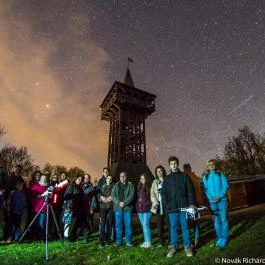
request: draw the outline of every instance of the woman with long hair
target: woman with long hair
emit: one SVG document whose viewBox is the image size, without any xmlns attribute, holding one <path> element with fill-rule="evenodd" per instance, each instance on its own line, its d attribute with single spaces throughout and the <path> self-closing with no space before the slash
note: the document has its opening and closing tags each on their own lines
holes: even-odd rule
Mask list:
<svg viewBox="0 0 265 265">
<path fill-rule="evenodd" d="M 158 165 L 155 169 L 155 178 L 153 181 L 151 188 L 151 197 L 152 207 L 151 211 L 155 214 L 155 218 L 157 227 L 159 243 L 158 247 L 162 247 L 165 243 L 165 238 L 164 236 L 165 232 L 164 228 L 165 222 L 165 216 L 166 218 L 165 210 L 162 203 L 162 198 L 161 194 L 162 186 L 164 179 L 166 176 L 166 171 L 164 167 L 160 165 Z"/>
<path fill-rule="evenodd" d="M 73 178 L 70 184 L 67 188 L 64 195 L 64 214 L 63 218 L 64 226 L 64 239 L 67 241 L 72 240 L 70 241 L 75 241 L 77 237 L 77 232 L 78 228 L 81 228 L 82 224 L 82 218 L 84 214 L 84 194 L 82 186 L 83 177 L 82 176 L 78 176 L 78 177 Z M 70 229 L 71 227 L 71 231 L 70 233 Z"/>
<path fill-rule="evenodd" d="M 143 173 L 140 177 L 137 189 L 137 193 L 136 210 L 138 214 L 139 219 L 142 226 L 143 233 L 144 237 L 144 241 L 141 245 L 140 247 L 143 248 L 150 248 L 151 246 L 151 232 L 150 228 L 151 212 L 151 207 L 152 205 L 150 197 L 151 182 L 149 176 L 148 178 L 147 174 Z"/>
</svg>

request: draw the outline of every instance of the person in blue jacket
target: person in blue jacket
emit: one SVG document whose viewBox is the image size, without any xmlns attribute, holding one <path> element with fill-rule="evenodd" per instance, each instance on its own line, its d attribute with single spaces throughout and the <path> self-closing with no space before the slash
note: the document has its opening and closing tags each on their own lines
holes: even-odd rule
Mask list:
<svg viewBox="0 0 265 265">
<path fill-rule="evenodd" d="M 226 247 L 228 240 L 228 218 L 227 214 L 228 210 L 228 205 L 227 194 L 229 187 L 228 181 L 226 176 L 221 172 L 217 170 L 217 164 L 216 160 L 212 159 L 207 162 L 207 169 L 206 174 L 204 174 L 202 178 L 205 191 L 208 201 L 209 199 L 210 208 L 213 214 L 214 226 L 216 233 L 217 237 L 216 246 L 222 248 Z"/>
</svg>

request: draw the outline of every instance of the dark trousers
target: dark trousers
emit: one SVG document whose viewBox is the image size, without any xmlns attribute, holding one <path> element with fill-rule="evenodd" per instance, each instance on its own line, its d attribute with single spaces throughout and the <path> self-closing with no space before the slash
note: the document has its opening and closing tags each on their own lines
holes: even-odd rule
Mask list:
<svg viewBox="0 0 265 265">
<path fill-rule="evenodd" d="M 159 244 L 160 244 L 164 245 L 165 243 L 165 236 L 164 238 L 165 231 L 164 227 L 165 223 L 165 217 L 164 215 L 156 214 L 155 219 L 156 219 L 157 229 Z"/>
<path fill-rule="evenodd" d="M 94 214 L 90 215 L 88 215 L 84 216 L 83 233 L 85 238 L 88 239 L 91 235 L 93 232 L 94 228 L 93 224 L 94 218 Z"/>
<path fill-rule="evenodd" d="M 21 220 L 22 214 L 6 213 L 5 219 L 4 232 L 4 239 L 6 240 L 11 239 L 18 240 L 20 236 L 20 230 Z"/>
<path fill-rule="evenodd" d="M 11 223 L 10 212 L 9 212 L 5 210 L 4 209 L 3 216 L 3 239 L 6 240 L 10 239 L 11 235 Z"/>
<path fill-rule="evenodd" d="M 113 209 L 105 209 L 101 208 L 100 211 L 100 237 L 99 237 L 101 242 L 108 241 L 112 240 L 111 239 L 113 223 L 114 215 Z"/>
<path fill-rule="evenodd" d="M 11 228 L 12 238 L 17 241 L 18 239 L 19 241 L 21 230 L 20 230 L 22 214 L 11 214 L 10 218 L 11 224 Z"/>
<path fill-rule="evenodd" d="M 70 235 L 70 239 L 73 241 L 77 240 L 77 239 L 79 235 L 80 230 L 81 232 L 83 225 L 84 227 L 84 216 L 75 216 L 73 219 L 72 227 Z"/>
</svg>

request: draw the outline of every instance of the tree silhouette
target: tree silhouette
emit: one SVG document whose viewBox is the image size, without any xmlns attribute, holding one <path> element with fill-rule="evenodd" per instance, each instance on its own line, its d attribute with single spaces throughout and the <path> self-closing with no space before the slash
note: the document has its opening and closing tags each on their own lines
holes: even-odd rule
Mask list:
<svg viewBox="0 0 265 265">
<path fill-rule="evenodd" d="M 33 160 L 28 152 L 27 147 L 21 146 L 23 147 L 17 148 L 16 146 L 10 145 L 5 145 L 0 151 L 0 159 L 2 163 L 3 168 L 7 174 L 8 175 L 10 176 L 12 172 L 14 172 L 17 166 L 20 165 L 22 168 L 22 176 L 26 179 L 28 179 L 31 174 L 34 167 L 33 164 Z"/>
<path fill-rule="evenodd" d="M 231 176 L 248 175 L 256 175 L 265 173 L 265 135 L 256 134 L 249 129 L 251 128 L 245 126 L 238 130 L 238 135 L 229 139 L 225 147 L 224 152 L 224 158 L 217 157 L 218 162 L 220 163 L 226 173 Z"/>
<path fill-rule="evenodd" d="M 83 176 L 84 176 L 85 172 L 84 170 L 78 167 L 71 167 L 68 172 L 68 178 L 71 179 L 74 177 Z"/>
</svg>

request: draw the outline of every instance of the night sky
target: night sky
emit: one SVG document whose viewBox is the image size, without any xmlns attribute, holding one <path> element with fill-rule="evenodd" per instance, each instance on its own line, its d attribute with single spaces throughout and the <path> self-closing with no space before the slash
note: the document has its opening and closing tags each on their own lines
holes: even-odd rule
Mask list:
<svg viewBox="0 0 265 265">
<path fill-rule="evenodd" d="M 147 121 L 147 140 L 148 162 L 152 170 L 159 162 L 167 166 L 168 155 L 178 155 L 181 163 L 190 162 L 197 173 L 201 173 L 207 159 L 220 155 L 228 138 L 237 134 L 237 130 L 246 124 L 255 132 L 265 133 L 265 1 L 246 0 L 204 1 L 197 0 L 169 1 L 133 1 L 123 0 L 110 1 L 26 0 L 8 1 L 0 0 L 0 123 L 4 125 L 8 133 L 4 138 L 4 143 L 27 146 L 36 163 L 48 162 L 81 167 L 95 176 L 99 175 L 107 160 L 108 123 L 100 120 L 100 104 L 115 80 L 122 80 L 127 64 L 127 56 L 135 61 L 130 67 L 135 86 L 157 95 L 156 111 Z"/>
</svg>

